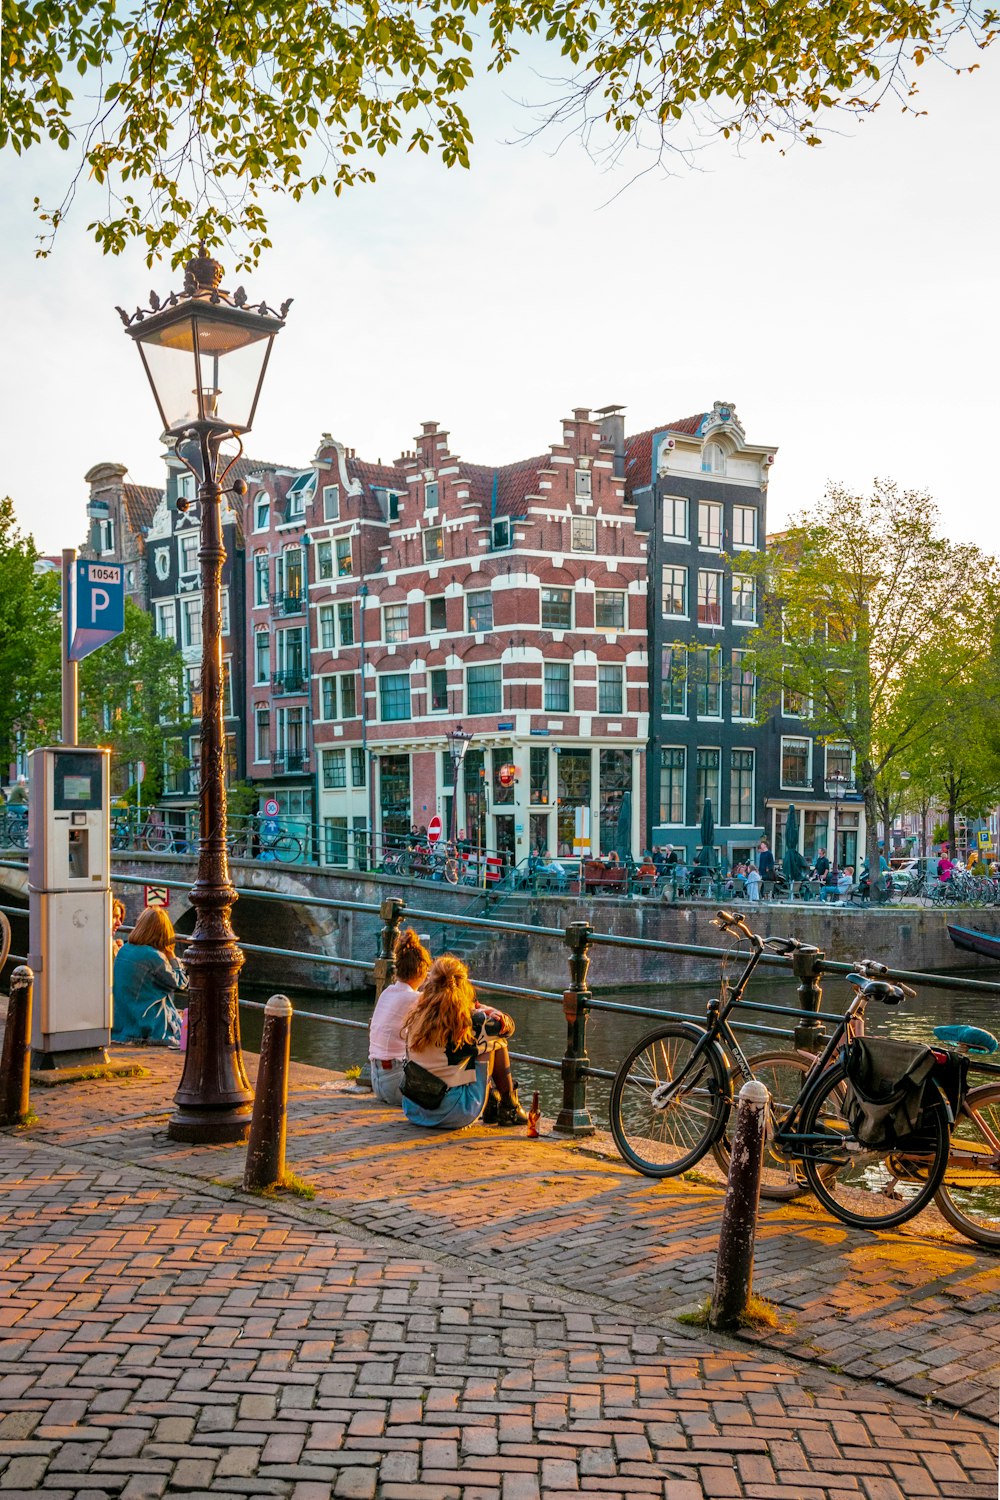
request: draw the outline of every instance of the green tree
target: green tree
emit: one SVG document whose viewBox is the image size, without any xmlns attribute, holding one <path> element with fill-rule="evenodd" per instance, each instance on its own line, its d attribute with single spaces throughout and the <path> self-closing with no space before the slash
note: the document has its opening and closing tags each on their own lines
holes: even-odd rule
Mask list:
<svg viewBox="0 0 1000 1500">
<path fill-rule="evenodd" d="M 107 190 L 107 208 L 90 227 L 105 252 L 118 253 L 133 238 L 145 245 L 150 262 L 164 252 L 180 260 L 192 239 L 215 245 L 234 233 L 249 246 L 240 267 L 252 263 L 269 243 L 263 203 L 274 190 L 294 197 L 372 180 L 377 160 L 392 148 L 439 152 L 446 165 L 468 165 L 473 131 L 462 104 L 476 67 L 502 72 L 525 39 L 537 36 L 568 79 L 546 109 L 550 121 L 574 123 L 588 144 L 599 124 L 613 143 L 651 126 L 663 148 L 713 134 L 817 143 L 829 122 L 872 111 L 890 99 L 915 113 L 916 73 L 927 60 L 956 67 L 956 46 L 988 47 L 997 33 L 997 10 L 986 0 L 852 0 L 851 4 L 714 0 L 693 7 L 684 0 L 458 0 L 364 0 L 352 7 L 321 0 L 261 0 L 250 9 L 225 0 L 164 0 L 153 9 L 135 0 L 3 0 L 4 65 L 0 141 L 20 154 L 46 138 L 78 158 L 71 187 L 59 206 L 35 205 L 52 234 L 69 209 L 78 177 L 89 176 Z"/>
<path fill-rule="evenodd" d="M 996 657 L 992 653 L 943 693 L 943 712 L 933 734 L 924 738 L 906 759 L 916 796 L 946 810 L 947 836 L 952 851 L 957 847 L 957 817 L 982 817 L 1000 800 L 1000 745 L 996 733 L 997 716 L 1000 709 L 1000 674 Z"/>
<path fill-rule="evenodd" d="M 32 538 L 20 531 L 10 498 L 0 499 L 0 768 L 5 772 L 19 746 L 33 746 L 59 736 L 59 670 L 60 650 L 59 575 L 35 572 L 38 555 Z"/>
<path fill-rule="evenodd" d="M 991 631 L 981 623 L 996 617 L 1000 596 L 997 562 L 973 546 L 956 544 L 937 534 L 938 512 L 929 496 L 879 480 L 868 497 L 831 484 L 817 507 L 797 517 L 776 545 L 750 563 L 767 597 L 762 622 L 750 639 L 758 675 L 761 716 L 777 708 L 782 692 L 793 701 L 805 727 L 823 742 L 849 745 L 867 816 L 867 851 L 870 868 L 876 868 L 879 788 L 893 765 L 911 770 L 914 754 L 948 725 L 952 698 L 992 653 Z M 978 609 L 969 608 L 969 580 L 975 580 Z"/>
</svg>

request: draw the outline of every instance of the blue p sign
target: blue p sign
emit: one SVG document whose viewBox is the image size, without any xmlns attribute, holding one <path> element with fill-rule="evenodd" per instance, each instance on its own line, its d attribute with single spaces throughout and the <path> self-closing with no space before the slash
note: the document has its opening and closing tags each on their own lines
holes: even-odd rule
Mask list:
<svg viewBox="0 0 1000 1500">
<path fill-rule="evenodd" d="M 79 560 L 76 564 L 74 596 L 72 607 L 69 658 L 78 661 L 124 631 L 124 588 L 123 569 L 120 563 L 100 563 Z"/>
</svg>

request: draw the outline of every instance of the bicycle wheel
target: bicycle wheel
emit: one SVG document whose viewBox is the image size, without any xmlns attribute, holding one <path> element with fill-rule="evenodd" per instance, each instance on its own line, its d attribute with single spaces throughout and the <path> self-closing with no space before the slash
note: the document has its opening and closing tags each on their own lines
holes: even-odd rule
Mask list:
<svg viewBox="0 0 1000 1500">
<path fill-rule="evenodd" d="M 273 851 L 275 858 L 280 861 L 291 862 L 299 858 L 302 852 L 301 842 L 293 836 L 286 834 L 281 834 L 270 847 Z"/>
<path fill-rule="evenodd" d="M 610 1121 L 614 1141 L 624 1159 L 640 1173 L 658 1178 L 676 1175 L 694 1165 L 711 1146 L 724 1126 L 730 1099 L 728 1073 L 721 1050 L 714 1042 L 707 1046 L 689 1072 L 684 1072 L 697 1044 L 707 1033 L 695 1023 L 677 1022 L 664 1025 L 638 1041 L 617 1071 L 611 1090 Z"/>
<path fill-rule="evenodd" d="M 827 1070 L 804 1107 L 801 1127 L 806 1153 L 803 1163 L 807 1180 L 819 1201 L 842 1222 L 861 1228 L 890 1228 L 915 1217 L 933 1199 L 944 1174 L 948 1159 L 949 1125 L 947 1109 L 939 1089 L 930 1081 L 925 1087 L 925 1107 L 920 1136 L 908 1148 L 865 1148 L 855 1137 L 845 1116 L 846 1075 L 842 1065 Z"/>
<path fill-rule="evenodd" d="M 775 1128 L 784 1121 L 798 1097 L 806 1077 L 815 1060 L 809 1053 L 776 1051 L 758 1054 L 749 1059 L 754 1078 L 764 1084 L 770 1094 L 770 1109 L 764 1153 L 760 1192 L 762 1197 L 777 1201 L 793 1199 L 808 1192 L 802 1161 L 787 1158 L 774 1147 Z M 722 1172 L 728 1177 L 735 1110 L 730 1115 L 724 1132 L 713 1146 L 713 1153 Z M 737 1093 L 738 1073 L 732 1080 L 733 1091 Z"/>
<path fill-rule="evenodd" d="M 936 1195 L 937 1207 L 950 1225 L 975 1242 L 1000 1248 L 1000 1083 L 970 1089 L 953 1128 L 945 1176 Z"/>
<path fill-rule="evenodd" d="M 27 845 L 27 819 L 11 819 L 8 824 L 8 838 L 11 846 L 18 849 L 25 849 Z"/>
<path fill-rule="evenodd" d="M 173 838 L 169 830 L 163 827 L 150 825 L 145 829 L 144 840 L 146 848 L 151 852 L 167 852 L 172 848 Z"/>
</svg>

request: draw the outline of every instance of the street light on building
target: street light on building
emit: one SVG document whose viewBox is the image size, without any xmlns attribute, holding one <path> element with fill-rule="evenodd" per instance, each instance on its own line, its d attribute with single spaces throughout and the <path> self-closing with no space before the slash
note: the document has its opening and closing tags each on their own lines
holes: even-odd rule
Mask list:
<svg viewBox="0 0 1000 1500">
<path fill-rule="evenodd" d="M 458 791 L 459 773 L 469 746 L 474 736 L 470 733 L 465 732 L 460 724 L 455 728 L 448 731 L 446 737 L 452 765 L 453 787 L 452 804 L 449 837 L 452 844 L 456 843 L 458 822 Z"/>
<path fill-rule="evenodd" d="M 186 266 L 184 290 L 161 301 L 152 293 L 149 307 L 129 315 L 117 308 L 127 332 L 138 346 L 166 437 L 173 440 L 176 455 L 194 475 L 199 486 L 202 611 L 202 691 L 198 876 L 190 894 L 197 925 L 183 958 L 190 977 L 188 1038 L 183 1071 L 167 1133 L 174 1139 L 203 1143 L 230 1142 L 245 1138 L 253 1096 L 241 1056 L 238 1010 L 238 978 L 244 959 L 231 925 L 231 911 L 236 898 L 228 868 L 221 612 L 221 577 L 225 557 L 221 519 L 222 485 L 240 454 L 222 454 L 223 444 L 251 429 L 274 337 L 283 326 L 291 298 L 276 312 L 263 303 L 251 308 L 241 287 L 232 295 L 221 289 L 223 269 L 202 247 Z M 239 478 L 228 488 L 236 494 L 246 493 Z"/>
</svg>

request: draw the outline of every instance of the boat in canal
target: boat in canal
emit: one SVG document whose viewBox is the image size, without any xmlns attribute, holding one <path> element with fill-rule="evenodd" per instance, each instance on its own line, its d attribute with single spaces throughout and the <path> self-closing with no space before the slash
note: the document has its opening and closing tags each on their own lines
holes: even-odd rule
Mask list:
<svg viewBox="0 0 1000 1500">
<path fill-rule="evenodd" d="M 986 933 L 949 923 L 947 929 L 952 942 L 960 949 L 977 953 L 1000 962 L 1000 936 Z"/>
</svg>

